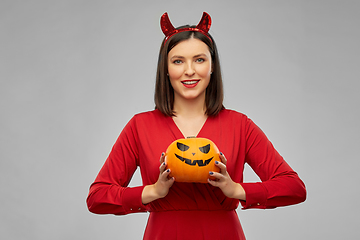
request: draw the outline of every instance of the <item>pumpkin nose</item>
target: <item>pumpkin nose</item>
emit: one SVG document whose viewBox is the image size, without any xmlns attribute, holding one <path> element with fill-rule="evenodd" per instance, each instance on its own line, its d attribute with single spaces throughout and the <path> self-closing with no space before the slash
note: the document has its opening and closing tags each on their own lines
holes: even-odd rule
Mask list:
<svg viewBox="0 0 360 240">
<path fill-rule="evenodd" d="M 192 153 L 193 157 L 195 154 L 196 153 Z"/>
</svg>

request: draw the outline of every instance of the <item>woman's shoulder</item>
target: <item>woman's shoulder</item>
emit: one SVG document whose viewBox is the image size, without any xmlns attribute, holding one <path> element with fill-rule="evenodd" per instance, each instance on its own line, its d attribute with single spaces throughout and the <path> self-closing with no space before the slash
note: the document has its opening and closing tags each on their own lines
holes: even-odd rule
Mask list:
<svg viewBox="0 0 360 240">
<path fill-rule="evenodd" d="M 219 114 L 218 116 L 221 123 L 228 126 L 235 126 L 233 127 L 239 126 L 243 127 L 248 128 L 254 125 L 253 121 L 245 114 L 241 112 L 235 110 L 229 109 L 223 109 Z"/>
<path fill-rule="evenodd" d="M 133 122 L 148 124 L 150 127 L 151 125 L 151 124 L 155 122 L 160 123 L 158 122 L 166 121 L 168 117 L 166 116 L 158 110 L 156 109 L 154 110 L 146 111 L 138 113 L 134 115 L 131 121 L 135 121 Z"/>
<path fill-rule="evenodd" d="M 154 110 L 146 111 L 138 113 L 134 115 L 133 119 L 137 121 L 145 121 L 149 122 L 154 121 L 166 121 L 169 117 L 160 112 L 157 108 Z M 246 121 L 249 120 L 248 116 L 245 114 L 241 112 L 231 109 L 225 109 L 225 108 L 215 117 L 218 117 L 224 119 L 233 119 Z"/>
<path fill-rule="evenodd" d="M 146 111 L 137 113 L 133 115 L 126 125 L 125 129 L 133 129 L 130 131 L 135 131 L 135 129 L 150 129 L 153 127 L 151 126 L 160 125 L 164 125 L 166 122 L 166 116 L 161 113 L 160 111 L 156 110 L 152 110 L 150 111 Z"/>
<path fill-rule="evenodd" d="M 161 113 L 158 109 L 154 109 L 156 110 L 151 110 L 138 113 L 134 115 L 134 118 L 138 119 L 142 119 L 157 118 L 161 118 L 166 117 L 165 115 Z"/>
<path fill-rule="evenodd" d="M 219 121 L 228 128 L 231 126 L 234 128 L 241 128 L 246 130 L 244 131 L 248 131 L 259 130 L 261 129 L 255 124 L 251 118 L 250 118 L 245 114 L 244 113 L 229 109 L 223 109 L 219 114 Z"/>
<path fill-rule="evenodd" d="M 239 119 L 246 120 L 248 119 L 247 115 L 238 111 L 230 109 L 224 109 L 220 111 L 219 116 L 219 117 L 226 118 L 235 118 Z"/>
</svg>

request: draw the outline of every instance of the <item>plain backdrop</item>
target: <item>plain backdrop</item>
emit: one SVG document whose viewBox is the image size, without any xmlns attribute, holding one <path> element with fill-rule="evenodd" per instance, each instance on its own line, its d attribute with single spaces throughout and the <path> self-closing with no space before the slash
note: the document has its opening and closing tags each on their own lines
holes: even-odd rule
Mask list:
<svg viewBox="0 0 360 240">
<path fill-rule="evenodd" d="M 262 128 L 277 149 L 305 182 L 308 192 L 307 201 L 299 205 L 268 210 L 237 210 L 248 240 L 265 239 L 287 240 L 314 239 L 358 239 L 360 235 L 358 216 L 359 186 L 359 121 L 360 31 L 360 0 L 276 0 L 168 1 L 64 0 L 60 1 L 42 0 L 23 1 L 17 0 L 0 0 L 0 7 L 0 210 L 0 239 L 54 240 L 73 239 L 142 239 L 148 215 L 144 213 L 124 216 L 96 215 L 88 212 L 85 201 L 89 189 L 123 127 L 134 114 L 154 109 L 153 97 L 158 53 L 163 36 L 159 24 L 160 16 L 167 11 L 174 25 L 197 24 L 204 10 L 211 15 L 213 22 L 210 32 L 215 39 L 220 53 L 225 90 L 225 107 L 245 113 Z M 245 171 L 245 181 L 259 181 L 248 166 Z M 136 172 L 130 186 L 142 185 L 140 175 Z"/>
</svg>

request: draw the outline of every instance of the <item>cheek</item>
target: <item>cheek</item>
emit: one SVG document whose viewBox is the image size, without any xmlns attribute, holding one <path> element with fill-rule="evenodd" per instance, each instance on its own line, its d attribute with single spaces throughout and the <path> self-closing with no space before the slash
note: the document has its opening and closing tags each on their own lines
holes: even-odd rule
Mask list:
<svg viewBox="0 0 360 240">
<path fill-rule="evenodd" d="M 211 73 L 211 68 L 210 64 L 206 65 L 201 65 L 201 67 L 199 67 L 198 74 L 202 76 L 203 77 L 210 77 Z"/>
<path fill-rule="evenodd" d="M 180 66 L 177 66 L 173 67 L 175 66 L 170 67 L 172 66 L 168 67 L 168 71 L 170 79 L 175 79 L 173 80 L 179 79 L 182 75 L 184 71 L 183 70 Z"/>
</svg>

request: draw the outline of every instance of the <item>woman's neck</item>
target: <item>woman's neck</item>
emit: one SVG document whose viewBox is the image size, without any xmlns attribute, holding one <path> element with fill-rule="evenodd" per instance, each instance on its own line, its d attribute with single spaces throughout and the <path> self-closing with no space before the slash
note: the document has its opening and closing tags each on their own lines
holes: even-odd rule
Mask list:
<svg viewBox="0 0 360 240">
<path fill-rule="evenodd" d="M 197 136 L 201 130 L 207 119 L 205 103 L 203 99 L 185 99 L 181 98 L 181 100 L 174 101 L 174 105 L 175 117 L 173 117 L 173 120 L 185 138 L 191 136 Z"/>
<path fill-rule="evenodd" d="M 204 98 L 188 99 L 179 98 L 174 100 L 174 107 L 175 115 L 177 116 L 181 116 L 186 118 L 190 118 L 198 116 L 204 116 L 206 111 L 205 100 Z"/>
</svg>

